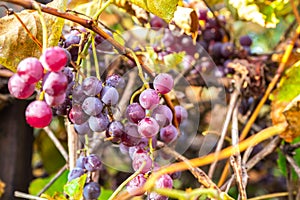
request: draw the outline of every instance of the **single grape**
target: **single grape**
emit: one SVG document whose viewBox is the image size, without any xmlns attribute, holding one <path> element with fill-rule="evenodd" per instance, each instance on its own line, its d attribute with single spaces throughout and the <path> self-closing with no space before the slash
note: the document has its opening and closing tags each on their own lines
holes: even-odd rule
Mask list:
<svg viewBox="0 0 300 200">
<path fill-rule="evenodd" d="M 108 86 L 107 86 L 103 87 L 103 88 L 101 92 L 101 99 L 104 104 L 109 105 L 116 105 L 119 99 L 119 95 L 117 90 L 116 89 L 116 88 Z"/>
<path fill-rule="evenodd" d="M 155 183 L 155 187 L 158 188 L 167 188 L 172 189 L 173 185 L 173 181 L 171 177 L 169 175 L 165 174 L 161 176 Z M 168 197 L 160 195 L 156 193 L 152 192 L 151 194 L 150 192 L 148 199 L 151 200 L 167 200 L 168 198 Z"/>
<path fill-rule="evenodd" d="M 160 127 L 164 127 L 170 124 L 171 123 L 173 118 L 173 114 L 171 110 L 168 106 L 164 105 L 159 105 L 155 108 L 154 108 L 151 114 L 151 118 L 152 117 L 156 120 Z"/>
<path fill-rule="evenodd" d="M 34 92 L 35 88 L 35 84 L 29 84 L 25 82 L 24 81 L 18 74 L 15 74 L 9 79 L 8 84 L 8 88 L 11 95 L 19 99 L 25 99 L 31 96 Z"/>
<path fill-rule="evenodd" d="M 83 101 L 82 105 L 82 109 L 86 114 L 90 115 L 95 116 L 101 113 L 102 109 L 103 109 L 103 105 L 101 101 L 96 97 L 88 97 Z"/>
<path fill-rule="evenodd" d="M 46 79 L 43 84 L 43 90 L 48 94 L 52 96 L 56 96 L 66 92 L 66 90 L 68 85 L 68 81 L 66 76 L 61 72 L 51 72 L 47 75 Z"/>
<path fill-rule="evenodd" d="M 132 147 L 130 146 L 135 146 L 140 142 L 141 138 L 140 134 L 139 134 L 137 125 L 133 123 L 128 123 L 126 124 L 125 125 L 125 132 L 122 136 L 122 142 L 125 146 Z"/>
<path fill-rule="evenodd" d="M 88 121 L 89 123 L 89 125 L 92 131 L 97 132 L 101 132 L 106 130 L 109 124 L 109 120 L 107 116 L 108 115 L 105 115 L 101 113 L 96 116 L 91 116 Z"/>
<path fill-rule="evenodd" d="M 210 48 L 211 55 L 215 58 L 220 58 L 222 55 L 221 50 L 223 46 L 223 43 L 219 42 L 215 42 L 214 44 L 210 45 L 209 49 Z"/>
<path fill-rule="evenodd" d="M 117 88 L 124 88 L 125 86 L 125 81 L 122 77 L 117 74 L 114 74 L 112 75 L 108 77 L 107 77 L 106 81 L 106 85 L 109 86 Z"/>
<path fill-rule="evenodd" d="M 83 91 L 82 85 L 79 85 L 73 89 L 72 94 L 72 100 L 76 103 L 82 104 L 84 100 L 88 97 L 84 92 L 84 89 Z"/>
<path fill-rule="evenodd" d="M 177 131 L 176 127 L 171 124 L 165 127 L 160 130 L 160 136 L 161 140 L 162 140 L 166 143 L 168 144 L 172 142 L 176 139 L 178 135 L 178 131 Z"/>
<path fill-rule="evenodd" d="M 154 118 L 150 117 L 145 117 L 145 118 L 141 120 L 138 124 L 138 130 L 141 135 L 147 138 L 150 138 L 154 136 L 158 133 L 159 129 L 159 125 Z"/>
<path fill-rule="evenodd" d="M 144 174 L 139 174 L 128 183 L 126 188 L 129 194 L 134 194 L 135 196 L 139 196 L 145 193 L 142 192 L 136 193 L 139 189 L 143 187 L 146 182 L 146 178 L 145 178 Z"/>
<path fill-rule="evenodd" d="M 84 164 L 84 163 L 87 158 L 84 156 L 79 156 L 76 161 L 76 167 L 78 168 L 85 169 Z"/>
<path fill-rule="evenodd" d="M 101 190 L 100 185 L 98 183 L 94 182 L 89 182 L 91 183 L 87 183 L 84 187 L 83 191 L 83 195 L 85 199 L 86 200 L 94 200 L 98 199 L 99 195 L 100 197 Z"/>
<path fill-rule="evenodd" d="M 174 107 L 177 121 L 179 124 L 183 122 L 183 121 L 187 119 L 188 115 L 188 114 L 187 110 L 182 106 L 178 105 Z"/>
<path fill-rule="evenodd" d="M 29 57 L 24 59 L 18 64 L 17 70 L 17 74 L 28 84 L 30 84 L 38 82 L 43 76 L 44 69 L 42 65 L 38 59 L 33 57 Z"/>
<path fill-rule="evenodd" d="M 76 167 L 74 168 L 69 172 L 68 176 L 68 180 L 70 183 L 70 181 L 79 177 L 83 175 L 85 172 L 83 168 Z"/>
<path fill-rule="evenodd" d="M 85 79 L 84 80 L 82 84 L 82 89 L 84 93 L 88 96 L 94 96 L 100 93 L 102 89 L 102 82 L 97 78 L 93 76 L 91 76 Z"/>
<path fill-rule="evenodd" d="M 56 106 L 60 105 L 65 101 L 66 95 L 65 93 L 60 94 L 56 96 L 52 96 L 46 93 L 45 92 L 45 96 L 44 96 L 46 103 L 50 106 Z"/>
<path fill-rule="evenodd" d="M 132 165 L 134 171 L 136 171 L 141 168 L 143 163 L 145 163 L 145 166 L 141 169 L 141 173 L 145 173 L 149 171 L 151 171 L 152 164 L 152 160 L 148 154 L 149 153 L 140 152 L 142 153 L 136 152 L 135 152 L 133 156 Z"/>
<path fill-rule="evenodd" d="M 147 89 L 145 90 L 140 94 L 139 98 L 139 102 L 142 107 L 146 109 L 152 109 L 156 107 L 159 103 L 159 96 L 155 90 L 151 89 Z"/>
<path fill-rule="evenodd" d="M 155 89 L 158 93 L 165 94 L 171 91 L 174 85 L 174 81 L 171 75 L 170 75 L 166 73 L 162 73 L 158 75 L 154 78 L 153 85 Z"/>
<path fill-rule="evenodd" d="M 107 133 L 108 136 L 113 138 L 112 141 L 114 143 L 120 143 L 121 141 L 122 136 L 125 132 L 123 124 L 119 121 L 114 121 L 110 123 L 108 128 Z"/>
<path fill-rule="evenodd" d="M 243 46 L 250 47 L 252 44 L 252 40 L 249 35 L 243 35 L 245 36 L 241 36 L 239 39 L 240 44 Z"/>
<path fill-rule="evenodd" d="M 234 47 L 233 43 L 229 42 L 225 43 L 224 42 L 221 49 L 221 53 L 224 58 L 228 58 L 233 55 L 234 51 Z"/>
<path fill-rule="evenodd" d="M 138 146 L 135 146 L 129 147 L 128 152 L 129 155 L 132 160 L 134 158 L 134 154 L 138 152 L 139 153 L 147 153 L 147 151 L 143 148 L 141 148 L 141 147 L 137 145 Z"/>
<path fill-rule="evenodd" d="M 222 33 L 217 29 L 215 28 L 211 28 L 213 29 L 205 29 L 203 32 L 203 40 L 205 40 L 207 42 L 214 41 L 212 40 L 217 41 L 222 41 L 222 37 L 223 37 Z"/>
<path fill-rule="evenodd" d="M 78 133 L 80 135 L 84 135 L 88 134 L 88 135 L 92 133 L 92 130 L 90 129 L 88 121 L 85 122 L 79 125 L 78 124 L 74 124 L 74 126 L 76 133 Z"/>
<path fill-rule="evenodd" d="M 53 72 L 57 72 L 62 70 L 68 63 L 68 55 L 66 54 L 64 49 L 60 47 L 49 47 L 51 48 L 47 48 L 43 54 L 41 55 L 40 59 L 45 69 L 46 69 Z"/>
<path fill-rule="evenodd" d="M 84 161 L 84 165 L 85 169 L 92 172 L 98 170 L 100 170 L 102 165 L 102 164 L 99 158 L 96 154 L 92 154 L 88 155 Z"/>
<path fill-rule="evenodd" d="M 86 114 L 82 109 L 80 104 L 73 104 L 73 105 L 69 113 L 69 118 L 71 122 L 78 125 L 82 124 L 88 120 L 89 119 L 89 115 Z"/>
<path fill-rule="evenodd" d="M 127 118 L 130 122 L 137 123 L 144 118 L 146 114 L 145 115 L 145 111 L 144 109 L 140 104 L 136 103 L 133 103 L 129 105 L 128 106 L 125 113 Z"/>
<path fill-rule="evenodd" d="M 29 125 L 35 128 L 43 128 L 49 125 L 52 119 L 52 111 L 49 105 L 44 101 L 34 100 L 36 101 L 31 102 L 27 107 L 25 113 L 26 120 Z"/>
</svg>

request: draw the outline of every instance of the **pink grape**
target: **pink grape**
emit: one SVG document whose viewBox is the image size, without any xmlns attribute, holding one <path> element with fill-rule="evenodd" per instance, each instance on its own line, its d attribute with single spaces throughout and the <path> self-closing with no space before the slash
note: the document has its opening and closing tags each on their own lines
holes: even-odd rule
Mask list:
<svg viewBox="0 0 300 200">
<path fill-rule="evenodd" d="M 174 107 L 177 121 L 179 124 L 181 123 L 188 118 L 188 114 L 187 110 L 182 106 L 178 105 Z"/>
<path fill-rule="evenodd" d="M 38 82 L 43 76 L 44 69 L 42 65 L 38 59 L 33 57 L 29 57 L 24 59 L 18 64 L 17 71 L 18 74 L 26 83 L 30 84 Z"/>
<path fill-rule="evenodd" d="M 66 54 L 64 49 L 60 47 L 49 47 L 51 48 L 47 48 L 45 52 L 41 55 L 40 60 L 43 65 L 45 68 L 46 69 L 53 72 L 58 72 L 62 70 L 68 63 L 68 55 Z"/>
<path fill-rule="evenodd" d="M 166 73 L 161 73 L 156 76 L 153 82 L 153 85 L 155 89 L 158 93 L 165 94 L 171 91 L 174 85 L 174 81 L 171 75 L 170 75 Z"/>
<path fill-rule="evenodd" d="M 65 93 L 66 90 L 68 85 L 68 81 L 67 78 L 64 73 L 60 72 L 50 72 L 47 76 L 45 82 L 44 80 L 43 89 L 47 94 L 54 96 L 61 95 L 59 94 Z"/>
<path fill-rule="evenodd" d="M 159 126 L 155 119 L 151 117 L 145 117 L 145 118 L 141 120 L 138 124 L 138 130 L 141 135 L 147 138 L 150 138 L 157 134 L 159 130 Z"/>
<path fill-rule="evenodd" d="M 159 103 L 159 96 L 157 92 L 155 90 L 151 89 L 147 89 L 145 90 L 140 94 L 139 98 L 139 102 L 142 107 L 146 109 L 152 109 L 156 107 Z"/>
<path fill-rule="evenodd" d="M 134 123 L 137 123 L 144 118 L 146 114 L 145 115 L 145 111 L 141 105 L 137 103 L 133 103 L 129 105 L 128 106 L 126 110 L 126 116 L 128 120 Z"/>
<path fill-rule="evenodd" d="M 132 147 L 130 146 L 135 146 L 140 142 L 141 138 L 141 137 L 138 131 L 137 125 L 133 123 L 128 123 L 126 124 L 125 125 L 125 132 L 121 137 L 122 142 L 125 146 Z"/>
<path fill-rule="evenodd" d="M 142 151 L 141 153 L 135 152 L 133 155 L 132 166 L 134 171 L 136 171 L 141 168 L 142 165 L 145 161 L 145 166 L 141 169 L 141 173 L 145 173 L 149 171 L 151 171 L 152 164 L 152 160 L 148 154 Z"/>
<path fill-rule="evenodd" d="M 66 95 L 65 93 L 60 94 L 56 96 L 52 96 L 47 94 L 46 92 L 44 97 L 46 102 L 49 106 L 56 106 L 60 105 L 65 101 Z"/>
<path fill-rule="evenodd" d="M 155 119 L 160 126 L 160 127 L 164 127 L 168 125 L 172 122 L 173 116 L 173 114 L 171 110 L 168 106 L 164 105 L 158 105 L 157 107 L 153 109 L 151 116 Z"/>
<path fill-rule="evenodd" d="M 79 125 L 84 123 L 85 122 L 89 119 L 89 115 L 86 114 L 82 109 L 80 104 L 74 104 L 72 108 L 69 113 L 69 118 L 71 122 Z"/>
<path fill-rule="evenodd" d="M 126 188 L 129 194 L 134 194 L 135 196 L 139 196 L 143 194 L 143 192 L 136 193 L 138 190 L 139 189 L 144 186 L 145 182 L 146 184 L 146 179 L 144 175 L 143 174 L 139 174 L 128 183 Z"/>
<path fill-rule="evenodd" d="M 155 186 L 155 187 L 160 188 L 167 188 L 172 189 L 173 185 L 173 181 L 171 177 L 169 175 L 165 174 L 163 175 L 156 181 Z M 169 198 L 153 192 L 149 194 L 149 198 L 147 199 L 156 200 L 166 200 Z"/>
<path fill-rule="evenodd" d="M 171 124 L 165 127 L 160 130 L 160 136 L 161 140 L 162 140 L 166 143 L 168 144 L 172 142 L 176 139 L 178 135 L 178 131 L 177 131 L 176 127 Z"/>
<path fill-rule="evenodd" d="M 35 128 L 41 128 L 45 127 L 49 125 L 52 119 L 52 111 L 49 105 L 44 101 L 41 101 L 37 100 L 32 102 L 27 106 L 25 113 L 26 120 L 29 125 Z"/>
<path fill-rule="evenodd" d="M 15 74 L 11 77 L 10 78 L 8 84 L 8 88 L 11 95 L 17 98 L 21 99 L 25 99 L 29 97 L 33 94 L 35 89 L 35 85 L 33 84 L 29 84 L 23 81 L 23 79 L 17 74 Z"/>
</svg>

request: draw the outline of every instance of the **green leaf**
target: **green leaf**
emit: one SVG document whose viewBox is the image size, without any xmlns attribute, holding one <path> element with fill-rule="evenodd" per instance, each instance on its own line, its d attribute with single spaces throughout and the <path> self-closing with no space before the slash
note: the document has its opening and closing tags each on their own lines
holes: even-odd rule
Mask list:
<svg viewBox="0 0 300 200">
<path fill-rule="evenodd" d="M 83 189 L 86 181 L 87 175 L 88 174 L 85 174 L 67 183 L 64 187 L 64 192 L 72 198 L 70 199 L 78 200 L 76 199 L 81 199 L 81 198 L 83 194 Z"/>
<path fill-rule="evenodd" d="M 299 84 L 300 86 L 300 61 L 299 61 L 296 63 L 290 68 L 286 71 L 285 75 L 281 78 L 278 89 L 276 89 L 276 91 L 274 93 L 276 100 L 288 102 L 294 99 L 294 98 L 300 94 L 300 89 Z"/>
<path fill-rule="evenodd" d="M 0 64 L 9 69 L 15 72 L 18 64 L 21 60 L 27 57 L 39 57 L 41 53 L 41 50 L 38 46 L 29 36 L 21 24 L 14 15 L 10 15 L 4 17 L 0 19 Z M 39 16 L 37 11 L 22 10 L 24 11 L 17 13 L 20 18 L 29 30 L 33 36 L 37 38 L 37 40 L 42 41 L 42 28 Z M 48 14 L 44 14 L 45 21 L 47 26 L 48 38 L 48 46 L 55 46 L 57 45 L 62 32 L 62 28 L 64 24 L 64 20 Z M 67 0 L 54 0 L 54 1 L 46 5 L 61 10 L 65 10 L 67 4 Z"/>
<path fill-rule="evenodd" d="M 286 177 L 287 175 L 286 163 L 286 159 L 282 152 L 279 150 L 278 151 L 278 156 L 277 163 L 280 170 L 282 174 Z"/>
<path fill-rule="evenodd" d="M 63 187 L 66 183 L 67 181 L 68 171 L 65 171 L 46 191 L 45 194 L 49 195 L 51 196 L 56 194 L 54 193 L 61 192 L 62 194 L 63 190 Z M 36 195 L 45 185 L 49 183 L 49 181 L 56 175 L 54 174 L 46 178 L 38 178 L 34 180 L 30 183 L 29 190 L 30 194 Z"/>
<path fill-rule="evenodd" d="M 59 193 L 56 192 L 53 196 L 45 194 L 43 194 L 42 193 L 41 198 L 45 198 L 49 200 L 67 200 L 67 198 L 63 195 L 65 194 Z"/>
<path fill-rule="evenodd" d="M 172 19 L 175 11 L 176 11 L 177 5 L 179 0 L 129 0 L 134 4 L 135 4 L 149 12 L 150 12 L 155 15 L 156 15 L 161 18 L 168 22 Z"/>
<path fill-rule="evenodd" d="M 99 200 L 105 200 L 109 199 L 109 198 L 113 193 L 113 191 L 111 190 L 107 190 L 103 188 L 101 188 L 101 193 L 98 199 Z"/>
<path fill-rule="evenodd" d="M 178 53 L 172 53 L 165 56 L 164 57 L 164 62 L 166 69 L 167 72 L 170 69 L 174 69 L 178 68 L 178 65 L 182 62 L 185 55 L 185 52 L 180 52 Z"/>
</svg>

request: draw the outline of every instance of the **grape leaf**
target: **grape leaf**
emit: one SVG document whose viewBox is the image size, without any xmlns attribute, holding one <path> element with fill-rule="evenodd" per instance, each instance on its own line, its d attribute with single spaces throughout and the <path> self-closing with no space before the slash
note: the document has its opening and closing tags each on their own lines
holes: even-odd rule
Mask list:
<svg viewBox="0 0 300 200">
<path fill-rule="evenodd" d="M 6 16 L 0 19 L 0 64 L 14 72 L 15 72 L 18 64 L 21 60 L 27 57 L 39 57 L 41 53 L 41 49 L 34 43 L 20 23 L 13 14 L 9 16 Z M 64 24 L 64 20 L 48 14 L 43 14 L 46 23 L 48 35 L 48 46 L 53 46 L 57 45 L 62 32 L 62 28 Z M 39 41 L 42 41 L 42 28 L 39 17 L 37 11 L 22 10 L 18 15 L 29 30 Z M 56 0 L 46 5 L 60 10 L 65 10 L 67 4 L 67 0 Z"/>
<path fill-rule="evenodd" d="M 72 198 L 70 199 L 81 199 L 81 198 L 83 194 L 83 188 L 85 184 L 87 176 L 87 174 L 85 174 L 67 183 L 64 187 L 64 192 Z"/>
<path fill-rule="evenodd" d="M 168 22 L 170 22 L 176 10 L 177 6 L 179 0 L 154 0 L 156 1 L 150 0 L 131 0 L 129 1 L 144 9 L 147 11 L 152 13 L 163 19 Z"/>
<path fill-rule="evenodd" d="M 62 194 L 63 190 L 63 187 L 66 183 L 67 181 L 68 171 L 65 171 L 50 187 L 46 190 L 45 195 L 49 195 L 51 196 L 56 194 L 54 193 L 61 192 Z M 30 194 L 31 194 L 35 195 L 39 193 L 40 190 L 44 188 L 45 185 L 49 183 L 49 181 L 56 175 L 54 174 L 50 176 L 45 178 L 38 178 L 34 180 L 30 183 L 29 190 Z"/>
<path fill-rule="evenodd" d="M 101 193 L 98 199 L 99 200 L 105 200 L 109 199 L 109 198 L 113 193 L 113 191 L 112 190 L 108 190 L 103 188 L 101 188 Z"/>
</svg>

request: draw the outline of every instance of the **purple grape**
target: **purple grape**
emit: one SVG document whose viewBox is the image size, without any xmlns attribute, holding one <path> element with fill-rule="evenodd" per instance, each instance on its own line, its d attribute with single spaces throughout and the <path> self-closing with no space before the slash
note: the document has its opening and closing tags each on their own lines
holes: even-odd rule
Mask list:
<svg viewBox="0 0 300 200">
<path fill-rule="evenodd" d="M 76 167 L 78 168 L 85 169 L 84 164 L 84 163 L 87 158 L 88 157 L 82 156 L 81 156 L 77 158 L 76 163 Z"/>
<path fill-rule="evenodd" d="M 171 30 L 166 29 L 165 33 L 162 39 L 162 43 L 163 43 L 165 47 L 169 47 L 175 44 L 173 43 L 176 43 L 176 39 L 172 33 Z"/>
<path fill-rule="evenodd" d="M 97 132 L 101 132 L 105 130 L 106 130 L 109 124 L 109 120 L 107 116 L 108 115 L 105 115 L 101 113 L 96 116 L 91 116 L 88 121 L 89 123 L 89 125 L 92 131 Z"/>
<path fill-rule="evenodd" d="M 66 39 L 64 43 L 64 47 L 67 48 L 71 55 L 71 57 L 72 61 L 76 61 L 78 57 L 79 46 L 77 45 L 80 43 L 81 37 L 79 35 L 71 34 L 70 34 Z"/>
<path fill-rule="evenodd" d="M 171 91 L 174 85 L 174 81 L 172 76 L 166 73 L 162 73 L 158 75 L 154 78 L 153 85 L 155 89 L 158 93 L 165 94 Z"/>
<path fill-rule="evenodd" d="M 85 122 L 89 119 L 89 115 L 88 115 L 82 110 L 81 105 L 77 104 L 74 104 L 71 110 L 70 109 L 69 118 L 71 121 L 71 122 L 79 125 L 84 123 Z"/>
<path fill-rule="evenodd" d="M 72 70 L 68 67 L 65 67 L 62 71 L 65 75 L 67 77 L 68 83 L 72 82 L 74 77 L 73 74 Z"/>
<path fill-rule="evenodd" d="M 122 142 L 125 146 L 132 147 L 130 146 L 135 146 L 140 142 L 141 138 L 140 134 L 139 134 L 137 125 L 133 123 L 127 123 L 125 126 L 125 132 L 122 136 Z"/>
<path fill-rule="evenodd" d="M 113 138 L 112 142 L 115 143 L 120 143 L 121 141 L 122 136 L 124 133 L 125 132 L 123 124 L 119 121 L 114 121 L 110 123 L 107 131 L 108 135 L 107 133 L 108 136 Z"/>
<path fill-rule="evenodd" d="M 98 170 L 100 170 L 102 165 L 102 164 L 99 158 L 96 154 L 92 154 L 88 155 L 84 161 L 84 165 L 85 169 L 91 172 Z"/>
<path fill-rule="evenodd" d="M 136 194 L 134 195 L 139 196 L 143 194 L 143 193 L 139 192 L 141 193 L 135 193 L 142 187 L 143 187 L 146 182 L 146 179 L 144 175 L 143 174 L 139 174 L 128 183 L 126 188 L 129 194 Z"/>
<path fill-rule="evenodd" d="M 125 86 L 125 81 L 122 77 L 117 74 L 114 74 L 112 75 L 108 77 L 107 77 L 106 81 L 106 85 L 109 86 L 117 88 L 124 88 Z"/>
<path fill-rule="evenodd" d="M 138 130 L 139 132 L 143 137 L 150 138 L 154 136 L 158 133 L 159 129 L 159 125 L 154 118 L 150 117 L 145 117 L 145 118 L 141 120 L 138 124 Z"/>
<path fill-rule="evenodd" d="M 137 123 L 144 118 L 146 114 L 145 115 L 145 111 L 144 109 L 140 104 L 136 103 L 133 103 L 129 105 L 126 110 L 126 116 L 129 121 L 135 123 Z"/>
<path fill-rule="evenodd" d="M 87 183 L 84 187 L 83 191 L 83 195 L 85 199 L 86 200 L 93 200 L 98 199 L 99 195 L 100 197 L 101 190 L 100 185 L 98 183 L 94 182 L 89 182 L 91 183 Z"/>
<path fill-rule="evenodd" d="M 176 128 L 176 127 L 171 124 L 165 127 L 160 130 L 160 136 L 161 140 L 165 141 L 164 142 L 168 144 L 174 142 L 172 141 L 176 140 L 177 136 L 178 136 L 178 132 Z"/>
<path fill-rule="evenodd" d="M 164 105 L 159 105 L 155 108 L 154 108 L 151 114 L 151 118 L 152 117 L 156 120 L 160 127 L 164 127 L 170 124 L 171 123 L 173 118 L 173 114 L 171 110 L 168 106 Z"/>
<path fill-rule="evenodd" d="M 101 101 L 96 97 L 88 97 L 83 101 L 82 105 L 82 109 L 86 114 L 90 115 L 95 116 L 101 113 L 102 109 L 103 109 L 103 105 Z"/>
<path fill-rule="evenodd" d="M 141 173 L 147 173 L 145 172 L 151 171 L 152 165 L 152 160 L 148 154 L 149 153 L 140 152 L 142 153 L 138 152 L 135 152 L 133 155 L 132 166 L 134 171 L 136 171 L 141 168 L 142 165 L 145 161 L 145 166 L 141 169 Z"/>
<path fill-rule="evenodd" d="M 78 124 L 74 124 L 74 127 L 77 134 L 82 135 L 88 134 L 88 135 L 92 133 L 92 130 L 90 129 L 88 121 L 85 122 L 79 125 Z"/>
<path fill-rule="evenodd" d="M 213 29 L 205 29 L 203 32 L 203 39 L 207 42 L 209 42 L 213 40 L 216 41 L 222 41 L 222 37 L 223 37 L 222 33 L 217 29 L 215 28 L 211 28 Z"/>
<path fill-rule="evenodd" d="M 71 107 L 71 100 L 69 98 L 65 98 L 64 102 L 61 104 L 53 107 L 53 110 L 54 108 L 56 114 L 60 116 L 63 116 L 68 114 L 68 111 Z"/>
<path fill-rule="evenodd" d="M 68 81 L 66 75 L 61 72 L 50 72 L 47 76 L 47 77 L 43 84 L 43 90 L 48 94 L 52 96 L 56 96 L 66 92 L 66 90 L 68 85 Z"/>
<path fill-rule="evenodd" d="M 245 36 L 241 36 L 239 39 L 240 44 L 243 46 L 250 47 L 252 44 L 252 40 L 249 35 L 243 35 Z"/>
<path fill-rule="evenodd" d="M 140 94 L 139 98 L 139 102 L 142 107 L 146 109 L 152 109 L 156 107 L 159 103 L 159 96 L 155 90 L 151 89 L 147 89 L 145 90 Z"/>
<path fill-rule="evenodd" d="M 188 118 L 188 115 L 187 110 L 182 106 L 178 105 L 174 107 L 177 121 L 179 124 L 181 123 Z"/>
<path fill-rule="evenodd" d="M 200 20 L 207 21 L 207 17 L 208 19 L 207 14 L 208 10 L 206 9 L 199 9 L 198 14 L 199 15 L 198 18 Z"/>
<path fill-rule="evenodd" d="M 32 57 L 29 57 L 24 59 L 18 64 L 17 69 L 17 73 L 22 80 L 28 84 L 32 84 L 37 82 L 43 77 L 44 69 L 40 61 L 36 58 Z"/>
<path fill-rule="evenodd" d="M 155 187 L 160 188 L 167 188 L 172 189 L 173 185 L 173 181 L 171 177 L 169 175 L 165 174 L 163 175 L 156 181 L 155 186 Z M 152 200 L 166 200 L 169 198 L 165 196 L 163 196 L 153 192 L 149 194 L 149 198 L 147 199 Z"/>
<path fill-rule="evenodd" d="M 82 89 L 82 85 L 79 85 L 73 89 L 72 96 L 72 100 L 76 103 L 82 104 L 84 100 L 88 97 L 84 92 L 83 87 Z"/>
<path fill-rule="evenodd" d="M 233 43 L 229 42 L 225 43 L 224 42 L 221 49 L 221 53 L 224 58 L 227 58 L 233 55 L 234 51 L 234 47 Z"/>
<path fill-rule="evenodd" d="M 215 42 L 214 44 L 210 46 L 211 51 L 210 49 L 211 55 L 215 58 L 220 58 L 222 56 L 221 52 L 222 46 L 223 48 L 223 43 L 219 42 Z"/>
<path fill-rule="evenodd" d="M 82 86 L 82 87 L 84 94 L 86 94 L 88 96 L 95 96 L 101 92 L 102 88 L 102 82 L 95 77 L 93 76 L 91 76 L 87 78 L 83 81 Z"/>
<path fill-rule="evenodd" d="M 128 155 L 129 147 L 124 145 L 125 144 L 121 143 L 119 145 L 119 149 L 122 154 L 127 155 Z"/>
<path fill-rule="evenodd" d="M 181 171 L 176 171 L 178 172 L 175 172 L 171 174 L 170 173 L 170 177 L 174 180 L 179 179 L 181 176 Z"/>
<path fill-rule="evenodd" d="M 101 99 L 104 104 L 109 105 L 116 105 L 118 103 L 119 97 L 118 90 L 117 92 L 116 88 L 108 86 L 107 86 L 103 87 L 103 88 L 101 92 Z"/>
<path fill-rule="evenodd" d="M 85 172 L 83 168 L 76 167 L 74 168 L 69 172 L 68 176 L 68 180 L 70 183 L 70 181 L 83 175 Z"/>
</svg>

